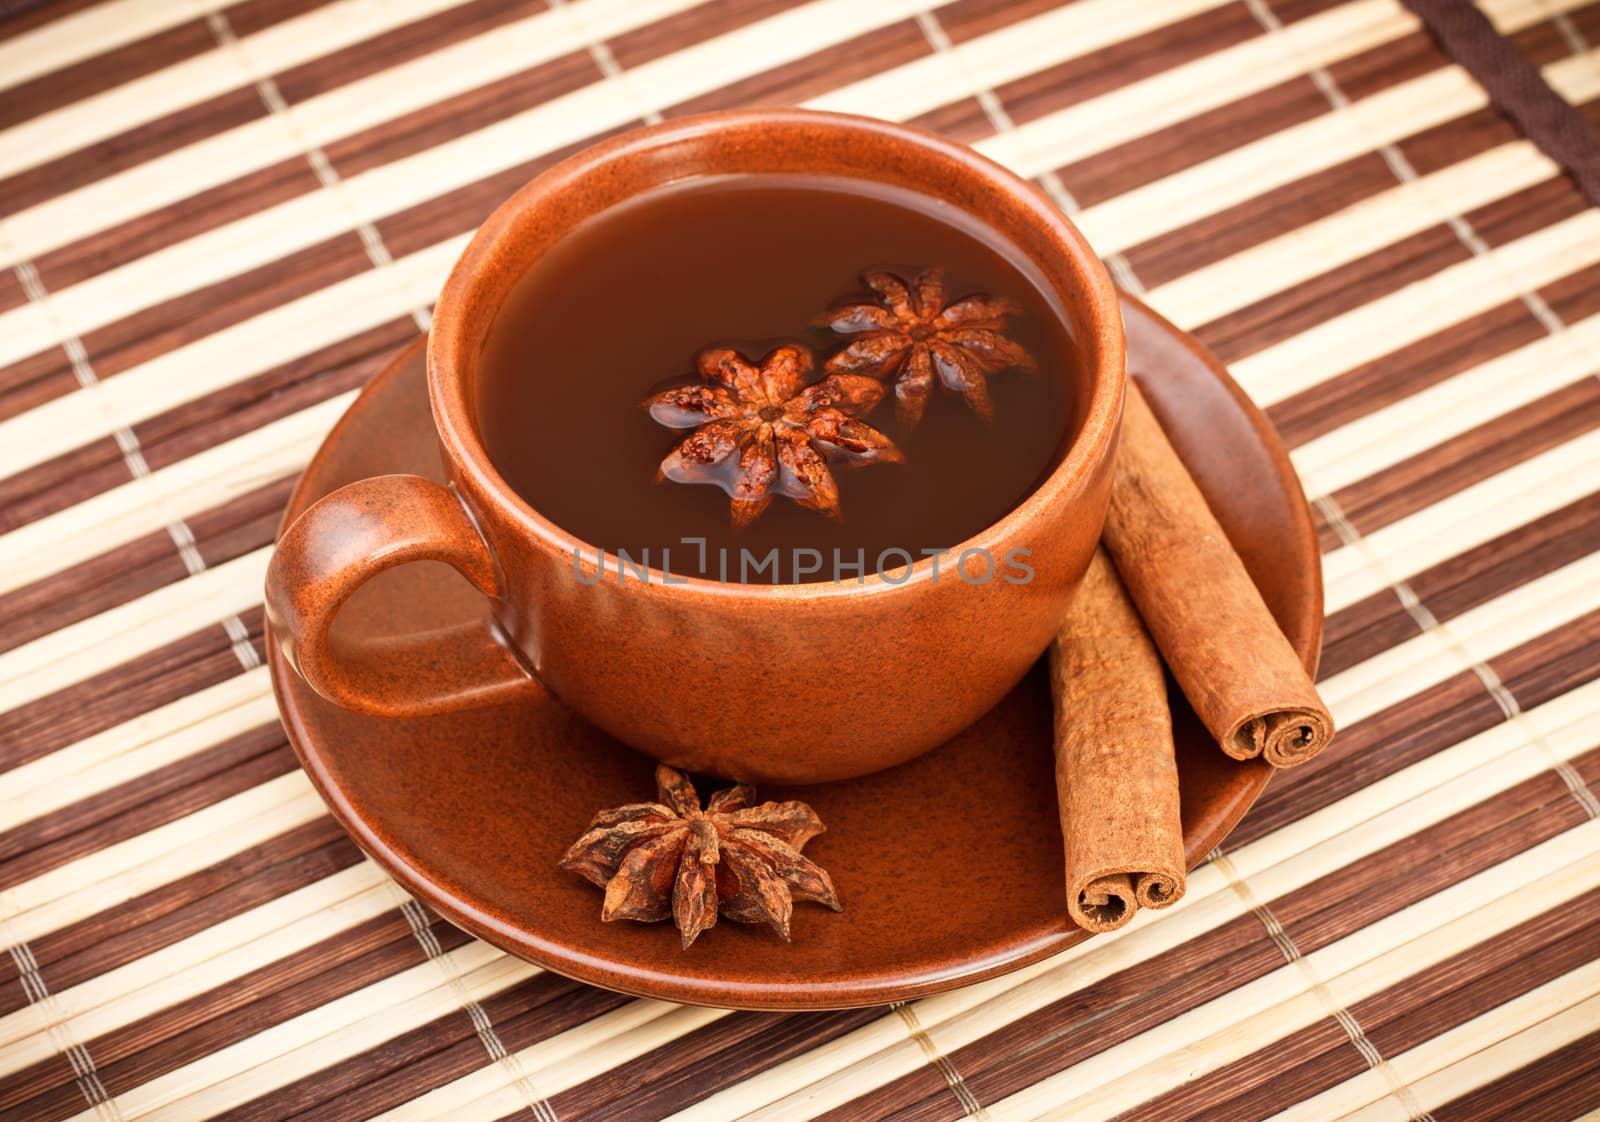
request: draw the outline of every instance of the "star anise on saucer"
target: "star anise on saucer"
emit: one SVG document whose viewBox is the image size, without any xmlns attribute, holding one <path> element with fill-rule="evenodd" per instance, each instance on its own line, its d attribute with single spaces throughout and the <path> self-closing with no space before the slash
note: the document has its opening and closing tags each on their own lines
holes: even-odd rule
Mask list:
<svg viewBox="0 0 1600 1122">
<path fill-rule="evenodd" d="M 836 519 L 840 516 L 839 492 L 831 467 L 903 462 L 903 456 L 890 439 L 857 417 L 874 407 L 886 391 L 874 378 L 841 372 L 806 386 L 814 362 L 811 353 L 803 347 L 786 345 L 774 349 L 757 365 L 729 347 L 706 350 L 697 359 L 703 383 L 675 387 L 652 396 L 645 403 L 653 419 L 668 427 L 696 429 L 660 465 L 658 477 L 686 483 L 716 483 L 730 495 L 732 520 L 737 529 L 748 525 L 768 507 L 775 493 Z"/>
<path fill-rule="evenodd" d="M 721 916 L 742 923 L 766 922 L 785 942 L 789 941 L 792 906 L 795 900 L 820 902 L 838 912 L 841 908 L 828 874 L 799 851 L 825 828 L 809 805 L 795 801 L 754 804 L 755 791 L 743 784 L 715 793 L 703 809 L 690 779 L 664 764 L 657 767 L 658 802 L 631 804 L 600 812 L 563 857 L 560 865 L 605 889 L 601 920 L 629 919 L 648 923 L 673 918 L 686 949 Z"/>
<path fill-rule="evenodd" d="M 826 362 L 825 372 L 835 375 L 854 374 L 893 379 L 901 420 L 909 427 L 919 423 L 936 380 L 952 392 L 961 394 L 971 408 L 986 421 L 994 417 L 987 382 L 988 376 L 1014 367 L 1033 372 L 1037 365 L 1026 349 L 1004 334 L 1006 320 L 1022 310 L 1006 298 L 974 293 L 947 304 L 942 269 L 926 268 L 911 283 L 888 271 L 869 271 L 861 279 L 878 296 L 878 301 L 846 304 L 826 316 L 824 322 L 837 333 L 855 338 Z"/>
</svg>

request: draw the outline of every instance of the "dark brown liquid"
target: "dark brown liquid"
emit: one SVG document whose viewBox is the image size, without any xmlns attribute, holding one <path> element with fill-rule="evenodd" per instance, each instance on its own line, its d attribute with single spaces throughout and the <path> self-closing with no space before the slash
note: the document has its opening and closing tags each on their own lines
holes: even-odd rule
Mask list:
<svg viewBox="0 0 1600 1122">
<path fill-rule="evenodd" d="M 849 564 L 864 550 L 869 573 L 885 550 L 923 551 L 953 547 L 1001 518 L 1037 487 L 1058 461 L 1073 429 L 1078 376 L 1076 353 L 1061 320 L 1034 284 L 970 222 L 963 229 L 940 203 L 909 193 L 862 194 L 858 184 L 764 176 L 694 180 L 649 194 L 586 222 L 531 267 L 500 310 L 485 350 L 478 417 L 490 457 L 504 478 L 533 508 L 590 546 L 642 556 L 658 569 L 668 547 L 672 574 L 740 580 L 739 552 L 779 550 L 778 580 L 796 580 L 789 558 L 798 547 L 822 551 L 823 570 L 799 579 L 832 580 L 834 551 Z M 755 362 L 780 342 L 799 342 L 815 349 L 818 368 L 844 341 L 813 321 L 843 298 L 867 299 L 859 274 L 877 266 L 909 278 L 929 264 L 943 266 L 950 301 L 977 292 L 1008 297 L 1024 309 L 1006 328 L 1039 362 L 1037 377 L 1013 369 L 988 378 L 996 421 L 985 425 L 957 395 L 936 387 L 921 425 L 909 433 L 897 421 L 893 391 L 865 419 L 896 442 L 908 462 L 835 469 L 843 520 L 834 522 L 779 495 L 751 526 L 736 532 L 730 524 L 728 495 L 716 486 L 653 482 L 661 460 L 689 434 L 654 422 L 640 403 L 654 391 L 696 380 L 694 357 L 708 345 L 734 346 Z M 697 547 L 681 545 L 683 537 L 707 540 L 704 568 Z M 719 550 L 727 550 L 728 570 L 719 572 Z M 771 569 L 747 578 L 770 583 Z M 886 570 L 905 562 L 891 554 Z"/>
</svg>

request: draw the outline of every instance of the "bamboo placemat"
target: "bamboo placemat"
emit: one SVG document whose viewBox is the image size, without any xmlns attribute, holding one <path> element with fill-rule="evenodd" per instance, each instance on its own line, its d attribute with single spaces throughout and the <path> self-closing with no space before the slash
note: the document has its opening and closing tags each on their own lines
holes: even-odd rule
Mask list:
<svg viewBox="0 0 1600 1122">
<path fill-rule="evenodd" d="M 1574 1119 L 1600 1108 L 1600 211 L 1397 0 L 953 0 L 526 0 L 60 0 L 0 21 L 0 941 L 0 1110 L 5 1119 L 953 1119 Z M 970 143 L 1036 180 L 1077 219 L 1126 285 L 1217 350 L 1284 433 L 1320 520 L 1329 615 L 1321 685 L 1344 731 L 1328 755 L 1277 782 L 1174 908 L 1007 977 L 901 1007 L 802 1017 L 730 1013 L 625 999 L 535 970 L 457 932 L 402 895 L 330 822 L 283 741 L 262 663 L 260 589 L 275 523 L 294 476 L 363 381 L 428 320 L 428 303 L 471 228 L 514 187 L 567 151 L 642 120 L 744 103 L 803 103 L 919 122 Z M 1581 120 L 1600 121 L 1600 4 L 1573 0 L 1483 0 L 1486 21 Z"/>
</svg>

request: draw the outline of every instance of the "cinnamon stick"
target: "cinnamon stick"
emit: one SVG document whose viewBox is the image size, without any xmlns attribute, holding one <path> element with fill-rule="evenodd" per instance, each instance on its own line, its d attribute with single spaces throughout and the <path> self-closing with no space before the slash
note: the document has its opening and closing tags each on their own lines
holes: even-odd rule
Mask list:
<svg viewBox="0 0 1600 1122">
<path fill-rule="evenodd" d="M 1051 646 L 1050 669 L 1055 716 L 1055 774 L 1065 854 L 1068 911 L 1074 921 L 1091 932 L 1109 931 L 1129 922 L 1139 907 L 1160 908 L 1175 902 L 1185 891 L 1185 869 L 1177 768 L 1165 680 L 1158 653 L 1104 550 L 1097 548 L 1068 617 Z"/>
<path fill-rule="evenodd" d="M 1103 541 L 1164 660 L 1200 718 L 1228 755 L 1241 760 L 1260 756 L 1278 768 L 1303 763 L 1322 751 L 1333 737 L 1333 720 L 1300 660 L 1275 621 L 1244 566 L 1135 383 L 1130 379 L 1115 477 Z"/>
</svg>

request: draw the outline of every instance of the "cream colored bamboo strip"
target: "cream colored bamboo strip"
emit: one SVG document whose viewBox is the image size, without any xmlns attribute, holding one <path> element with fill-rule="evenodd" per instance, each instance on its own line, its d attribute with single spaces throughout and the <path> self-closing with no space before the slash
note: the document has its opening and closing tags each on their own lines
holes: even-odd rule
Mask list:
<svg viewBox="0 0 1600 1122">
<path fill-rule="evenodd" d="M 1502 34 L 1509 34 L 1521 28 L 1588 5 L 1593 0 L 1476 0 L 1476 5 L 1491 21 Z"/>
<path fill-rule="evenodd" d="M 1461 68 L 1450 65 L 1352 102 L 1347 108 L 1329 112 L 1151 182 L 1083 210 L 1074 220 L 1101 254 L 1122 252 L 1144 241 L 1175 231 L 1283 186 L 1484 107 L 1488 96 Z"/>
<path fill-rule="evenodd" d="M 463 235 L 396 260 L 393 264 L 363 272 L 163 354 L 118 375 L 62 396 L 0 423 L 0 479 L 182 405 L 406 315 L 410 308 L 430 304 L 468 239 Z"/>
<path fill-rule="evenodd" d="M 1384 849 L 1591 747 L 1593 723 L 1600 714 L 1599 680 L 1435 754 L 1230 854 L 1235 870 L 1260 900 L 1271 901 Z M 1020 972 L 914 1003 L 919 1023 L 940 1027 L 945 1048 L 961 1047 L 1120 970 L 1145 961 L 1240 916 L 1248 910 L 1214 866 L 1205 865 L 1191 873 L 1188 895 L 1170 911 L 1140 916 L 1123 931 L 1082 944 Z M 802 1118 L 843 1104 L 872 1088 L 920 1068 L 927 1061 L 921 1045 L 908 1040 L 899 1018 L 886 1017 L 729 1088 L 674 1116 L 674 1122 L 702 1122 L 748 1112 L 760 1119 Z"/>
<path fill-rule="evenodd" d="M 1600 885 L 1600 821 L 1591 820 L 1226 994 L 1046 1078 L 988 1107 L 994 1122 L 1070 1119 L 1080 1122 L 1109 1118 L 1260 1050 L 1347 1007 L 1403 982 L 1406 978 L 1524 922 Z M 1600 988 L 1600 965 L 1596 965 L 1594 982 Z M 1573 994 L 1574 1003 L 1590 994 Z"/>
<path fill-rule="evenodd" d="M 537 968 L 475 940 L 456 949 L 313 1009 L 114 1096 L 114 1104 L 125 1122 L 209 1118 L 312 1072 L 322 1069 L 436 1019 L 459 1011 L 464 1001 L 482 1001 L 538 973 Z M 88 1122 L 98 1117 L 92 1108 L 74 1117 Z M 450 971 L 459 984 L 446 982 L 440 970 Z"/>
<path fill-rule="evenodd" d="M 1169 0 L 1160 4 L 1128 4 L 1120 0 L 1084 0 L 1055 8 L 816 97 L 808 103 L 812 108 L 865 114 L 899 121 L 916 117 L 958 100 L 1135 38 L 1221 6 L 1224 0 Z"/>
<path fill-rule="evenodd" d="M 52 1029 L 65 1029 L 74 1039 L 90 1040 L 133 1023 L 234 980 L 399 907 L 406 897 L 377 866 L 365 861 L 65 990 L 0 1018 L 0 1079 L 56 1053 Z"/>
<path fill-rule="evenodd" d="M 461 137 L 344 180 L 337 193 L 325 189 L 303 195 L 163 249 L 52 295 L 50 326 L 43 337 L 30 334 L 41 326 L 27 306 L 0 314 L 0 366 L 54 344 L 61 330 L 82 336 L 107 323 L 311 245 L 363 221 L 374 222 L 529 158 L 635 119 L 639 106 L 615 83 L 596 83 Z M 1404 13 L 1385 15 L 1394 0 L 1360 0 L 1355 4 L 1315 16 L 1292 26 L 1308 39 L 1340 35 L 1320 53 L 1301 59 L 1275 40 L 1254 40 L 1234 50 L 1251 52 L 1236 58 L 1225 52 L 1073 107 L 1073 122 L 1095 118 L 1094 141 L 1103 148 L 1158 128 L 1145 102 L 1166 103 L 1169 115 L 1201 111 L 1194 85 L 1219 104 L 1262 88 L 1251 66 L 1258 54 L 1278 59 L 1279 69 L 1304 68 L 1366 49 L 1403 34 L 1414 21 Z M 903 18 L 909 13 L 904 0 L 864 6 L 846 0 L 817 1 L 630 70 L 629 85 L 643 96 L 646 108 L 662 108 Z M 1030 136 L 1048 138 L 1063 119 L 1059 113 L 1030 124 Z M 1121 113 L 1115 126 L 1106 114 Z"/>
<path fill-rule="evenodd" d="M 1323 558 L 1326 612 L 1335 613 L 1395 583 L 1540 518 L 1592 493 L 1600 482 L 1600 433 L 1591 432 L 1533 457 L 1443 499 L 1429 507 L 1370 532 L 1359 543 L 1334 550 Z"/>
<path fill-rule="evenodd" d="M 69 13 L 0 43 L 0 91 L 122 47 L 204 14 L 215 6 L 214 0 L 107 0 L 80 11 Z"/>
<path fill-rule="evenodd" d="M 0 242 L 8 232 L 15 260 L 32 257 L 298 153 L 303 145 L 322 146 L 577 48 L 588 37 L 601 39 L 655 22 L 690 4 L 692 0 L 577 0 L 329 91 L 291 107 L 289 113 L 251 122 L 41 203 L 0 222 Z M 1010 80 L 1220 4 L 1223 0 L 1176 0 L 1171 4 L 1127 6 L 1118 0 L 1092 0 L 1048 12 L 825 95 L 815 103 L 882 116 L 912 117 L 973 91 L 972 71 L 991 84 Z M 540 154 L 523 142 L 517 149 L 524 159 Z"/>
<path fill-rule="evenodd" d="M 1007 165 L 1028 169 L 1055 168 L 1203 113 L 1304 74 L 1391 42 L 1417 29 L 1417 19 L 1393 0 L 1355 0 L 1288 25 L 1282 31 L 1254 38 L 1106 94 L 1051 113 L 974 145 L 981 151 Z"/>
<path fill-rule="evenodd" d="M 1594 682 L 1440 752 L 1234 852 L 1229 859 L 1259 900 L 1272 901 L 1382 850 L 1592 746 L 1592 729 L 1600 711 L 1600 682 Z M 940 1026 L 945 1048 L 963 1047 L 1057 1000 L 1233 920 L 1249 911 L 1212 865 L 1190 873 L 1189 894 L 1171 911 L 1139 917 L 1124 932 L 1093 940 L 1015 974 L 916 1002 L 917 1020 L 925 1026 Z M 797 1119 L 840 1106 L 869 1089 L 917 1070 L 927 1060 L 922 1046 L 909 1040 L 899 1018 L 886 1017 L 768 1070 L 674 1116 L 675 1122 L 698 1122 L 752 1112 L 761 1119 Z"/>
<path fill-rule="evenodd" d="M 218 47 L 22 122 L 0 131 L 0 176 L 7 176 L 114 136 L 239 87 L 252 85 L 232 51 Z M 361 0 L 336 0 L 243 38 L 251 57 L 269 73 L 282 71 L 452 6 L 459 0 L 392 0 L 378 7 Z"/>
<path fill-rule="evenodd" d="M 242 673 L 0 774 L 0 833 L 139 778 L 233 737 L 276 720 L 277 712 L 265 666 Z"/>
<path fill-rule="evenodd" d="M 1548 82 L 1564 99 L 1573 104 L 1584 104 L 1600 97 L 1600 48 L 1596 48 L 1582 54 L 1563 59 L 1544 68 L 1542 72 Z"/>
<path fill-rule="evenodd" d="M 336 191 L 324 187 L 195 236 L 53 294 L 51 313 L 62 329 L 79 336 L 168 299 L 282 257 L 364 222 L 373 222 L 545 153 L 635 120 L 640 110 L 626 88 L 615 82 L 596 82 L 479 130 L 342 181 Z M 907 0 L 861 5 L 849 0 L 816 0 L 630 70 L 630 87 L 643 92 L 660 108 L 797 59 L 908 16 Z M 0 312 L 0 366 L 51 345 L 55 340 L 20 333 L 37 322 Z"/>
<path fill-rule="evenodd" d="M 297 770 L 152 830 L 49 871 L 0 893 L 0 945 L 10 946 L 32 940 L 197 871 L 323 815 L 327 811 L 305 777 Z"/>
<path fill-rule="evenodd" d="M 1590 209 L 1438 272 L 1327 320 L 1297 335 L 1230 364 L 1235 378 L 1261 405 L 1272 405 L 1336 375 L 1368 362 L 1578 271 L 1600 261 L 1600 211 Z"/>
<path fill-rule="evenodd" d="M 1308 495 L 1323 496 L 1378 474 L 1403 461 L 1556 392 L 1600 370 L 1600 360 L 1590 356 L 1600 352 L 1600 315 L 1594 315 L 1568 326 L 1565 339 L 1547 335 L 1365 415 L 1293 449 L 1291 457 Z"/>
<path fill-rule="evenodd" d="M 540 1097 L 551 1096 L 603 1073 L 729 1015 L 725 1010 L 640 1000 L 510 1055 L 506 1062 L 487 1066 L 377 1116 L 374 1122 L 489 1122 L 526 1108 L 530 1089 Z"/>
<path fill-rule="evenodd" d="M 351 390 L 251 431 L 0 536 L 0 594 L 55 574 L 98 555 L 299 472 L 357 394 Z"/>
<path fill-rule="evenodd" d="M 1408 1089 L 1412 1102 L 1429 1111 L 1502 1077 L 1593 1032 L 1600 1021 L 1600 961 L 1591 961 L 1438 1035 L 1392 1058 L 1390 1068 Z M 1410 1110 L 1393 1096 L 1391 1087 L 1378 1072 L 1369 1070 L 1273 1116 L 1273 1122 L 1324 1122 L 1333 1118 L 1353 1122 L 1413 1122 Z"/>
<path fill-rule="evenodd" d="M 1487 151 L 1413 181 L 1405 182 L 1150 290 L 1144 299 L 1173 322 L 1190 330 L 1447 222 L 1451 218 L 1509 196 L 1558 175 L 1561 170 L 1530 141 L 1520 140 Z"/>
<path fill-rule="evenodd" d="M 1340 727 L 1347 728 L 1446 679 L 1600 608 L 1600 553 L 1594 553 L 1523 585 L 1320 682 L 1319 689 Z"/>
<path fill-rule="evenodd" d="M 0 712 L 15 708 L 80 681 L 260 604 L 270 547 L 263 547 L 0 654 Z"/>
</svg>

